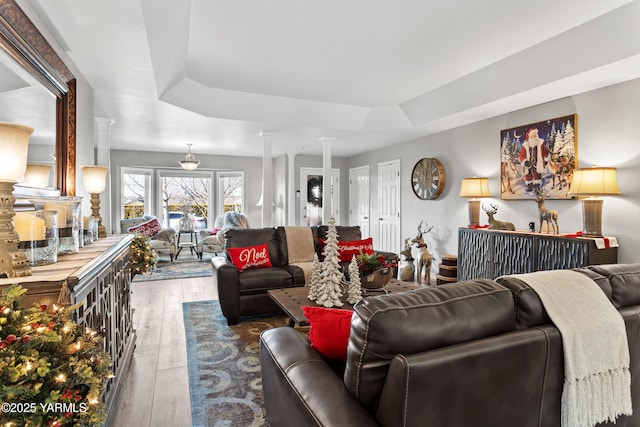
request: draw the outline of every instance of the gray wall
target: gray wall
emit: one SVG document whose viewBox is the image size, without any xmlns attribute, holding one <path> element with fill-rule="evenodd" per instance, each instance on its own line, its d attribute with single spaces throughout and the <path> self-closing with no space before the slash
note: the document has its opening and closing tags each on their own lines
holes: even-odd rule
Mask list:
<svg viewBox="0 0 640 427">
<path fill-rule="evenodd" d="M 635 222 L 640 215 L 640 188 L 637 184 L 640 180 L 640 122 L 637 115 L 640 110 L 640 79 L 549 103 L 529 108 L 365 154 L 348 158 L 348 168 L 370 165 L 371 218 L 377 217 L 377 162 L 399 158 L 401 161 L 401 234 L 403 238 L 416 235 L 418 222 L 424 220 L 434 227 L 427 239 L 430 250 L 438 262 L 445 253 L 457 253 L 457 229 L 468 224 L 467 200 L 458 196 L 461 180 L 468 176 L 489 176 L 492 195 L 501 206 L 496 218 L 513 222 L 518 229 L 527 229 L 530 221 L 538 221 L 537 205 L 533 200 L 500 201 L 500 166 L 499 162 L 500 130 L 574 113 L 578 113 L 577 138 L 579 168 L 593 165 L 618 167 L 618 181 L 622 197 L 604 197 L 603 222 L 603 234 L 619 237 L 619 262 L 639 262 L 640 236 L 635 231 Z M 414 195 L 409 185 L 412 168 L 419 159 L 425 157 L 437 157 L 446 169 L 447 181 L 443 193 L 436 201 L 421 201 Z M 547 207 L 559 211 L 560 232 L 569 233 L 582 230 L 581 202 L 577 200 L 551 200 L 546 203 Z M 380 234 L 375 221 L 371 225 L 371 234 L 375 239 Z M 487 224 L 486 215 L 481 212 L 481 223 Z"/>
</svg>

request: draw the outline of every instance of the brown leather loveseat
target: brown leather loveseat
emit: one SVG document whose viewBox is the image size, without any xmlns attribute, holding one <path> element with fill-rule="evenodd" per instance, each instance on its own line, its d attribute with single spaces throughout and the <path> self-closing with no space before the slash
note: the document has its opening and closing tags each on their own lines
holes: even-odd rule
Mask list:
<svg viewBox="0 0 640 427">
<path fill-rule="evenodd" d="M 342 371 L 327 363 L 295 329 L 284 327 L 263 331 L 260 343 L 262 380 L 268 419 L 271 426 L 342 426 L 499 427 L 559 427 L 564 366 L 562 340 L 558 329 L 552 325 L 537 295 L 525 283 L 509 276 L 496 281 L 480 279 L 385 296 L 370 297 L 357 304 L 352 318 L 346 365 Z M 640 268 L 640 264 L 594 266 L 577 270 L 593 279 L 605 293 L 624 320 L 629 345 L 633 415 L 620 417 L 615 424 L 599 425 L 640 426 Z"/>
<path fill-rule="evenodd" d="M 305 282 L 304 272 L 302 268 L 290 262 L 289 246 L 300 242 L 287 242 L 287 227 L 228 230 L 225 236 L 225 249 L 253 246 L 266 243 L 273 268 L 250 269 L 239 271 L 227 257 L 212 257 L 212 266 L 219 297 L 221 309 L 229 325 L 237 324 L 241 316 L 275 313 L 282 311 L 267 294 L 267 290 L 304 286 Z M 314 252 L 321 256 L 320 239 L 326 240 L 327 226 L 322 225 L 317 227 L 290 227 L 294 228 L 310 228 L 309 237 L 312 257 Z M 361 239 L 361 232 L 359 226 L 336 226 L 339 241 L 352 241 Z M 398 255 L 382 252 L 386 257 L 395 259 Z"/>
</svg>

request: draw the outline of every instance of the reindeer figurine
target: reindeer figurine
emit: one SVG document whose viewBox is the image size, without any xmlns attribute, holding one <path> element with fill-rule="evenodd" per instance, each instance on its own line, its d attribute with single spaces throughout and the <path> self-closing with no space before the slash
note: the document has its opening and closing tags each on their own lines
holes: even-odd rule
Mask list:
<svg viewBox="0 0 640 427">
<path fill-rule="evenodd" d="M 483 206 L 483 209 L 487 214 L 489 222 L 489 229 L 500 230 L 506 230 L 515 231 L 515 227 L 513 223 L 509 222 L 501 221 L 495 219 L 494 216 L 498 210 L 498 206 L 492 202 L 491 205 L 490 210 Z"/>
<path fill-rule="evenodd" d="M 418 282 L 422 282 L 423 269 L 425 269 L 425 278 L 428 286 L 430 283 L 430 278 L 432 259 L 431 255 L 428 251 L 427 246 L 424 240 L 423 235 L 431 231 L 433 225 L 424 231 L 422 227 L 424 221 L 421 221 L 418 227 L 418 233 L 411 243 L 415 243 L 418 250 L 416 270 L 417 272 Z"/>
<path fill-rule="evenodd" d="M 542 230 L 542 226 L 543 222 L 547 222 L 547 226 L 551 226 L 554 234 L 558 234 L 558 225 L 557 221 L 558 217 L 558 211 L 550 209 L 546 209 L 544 202 L 546 196 L 541 190 L 536 190 L 536 195 L 535 200 L 538 206 L 540 225 L 539 232 L 543 231 Z"/>
</svg>

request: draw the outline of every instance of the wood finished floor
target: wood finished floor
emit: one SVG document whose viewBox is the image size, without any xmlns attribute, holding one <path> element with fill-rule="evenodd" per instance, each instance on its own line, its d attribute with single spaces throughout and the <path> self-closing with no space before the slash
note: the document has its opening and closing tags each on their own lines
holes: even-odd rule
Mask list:
<svg viewBox="0 0 640 427">
<path fill-rule="evenodd" d="M 174 427 L 191 426 L 191 416 L 186 351 L 186 343 L 183 319 L 182 302 L 218 299 L 212 277 L 186 279 L 140 282 L 132 282 L 132 306 L 134 310 L 133 320 L 137 335 L 137 340 L 132 362 L 118 396 L 112 413 L 106 427 L 145 427 L 170 426 Z"/>
</svg>

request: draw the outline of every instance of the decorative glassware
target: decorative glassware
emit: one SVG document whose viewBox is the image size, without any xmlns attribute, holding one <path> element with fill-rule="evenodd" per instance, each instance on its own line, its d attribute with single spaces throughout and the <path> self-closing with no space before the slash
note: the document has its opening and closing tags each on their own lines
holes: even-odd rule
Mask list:
<svg viewBox="0 0 640 427">
<path fill-rule="evenodd" d="M 94 241 L 97 241 L 99 237 L 99 226 L 101 219 L 99 216 L 91 216 L 92 220 L 93 234 Z"/>
<path fill-rule="evenodd" d="M 53 210 L 58 212 L 58 235 L 59 241 L 58 250 L 58 254 L 66 254 L 79 252 L 80 227 L 79 226 L 79 216 L 78 212 L 81 208 L 82 197 L 60 197 L 53 201 L 44 203 L 45 210 Z"/>
<path fill-rule="evenodd" d="M 85 245 L 91 244 L 95 240 L 94 231 L 96 219 L 94 217 L 84 216 L 83 219 L 83 239 Z"/>
<path fill-rule="evenodd" d="M 38 266 L 52 264 L 57 262 L 58 242 L 57 212 L 53 211 L 37 210 L 39 211 L 19 212 L 14 219 L 20 238 L 18 248 L 24 252 L 31 266 Z"/>
</svg>

